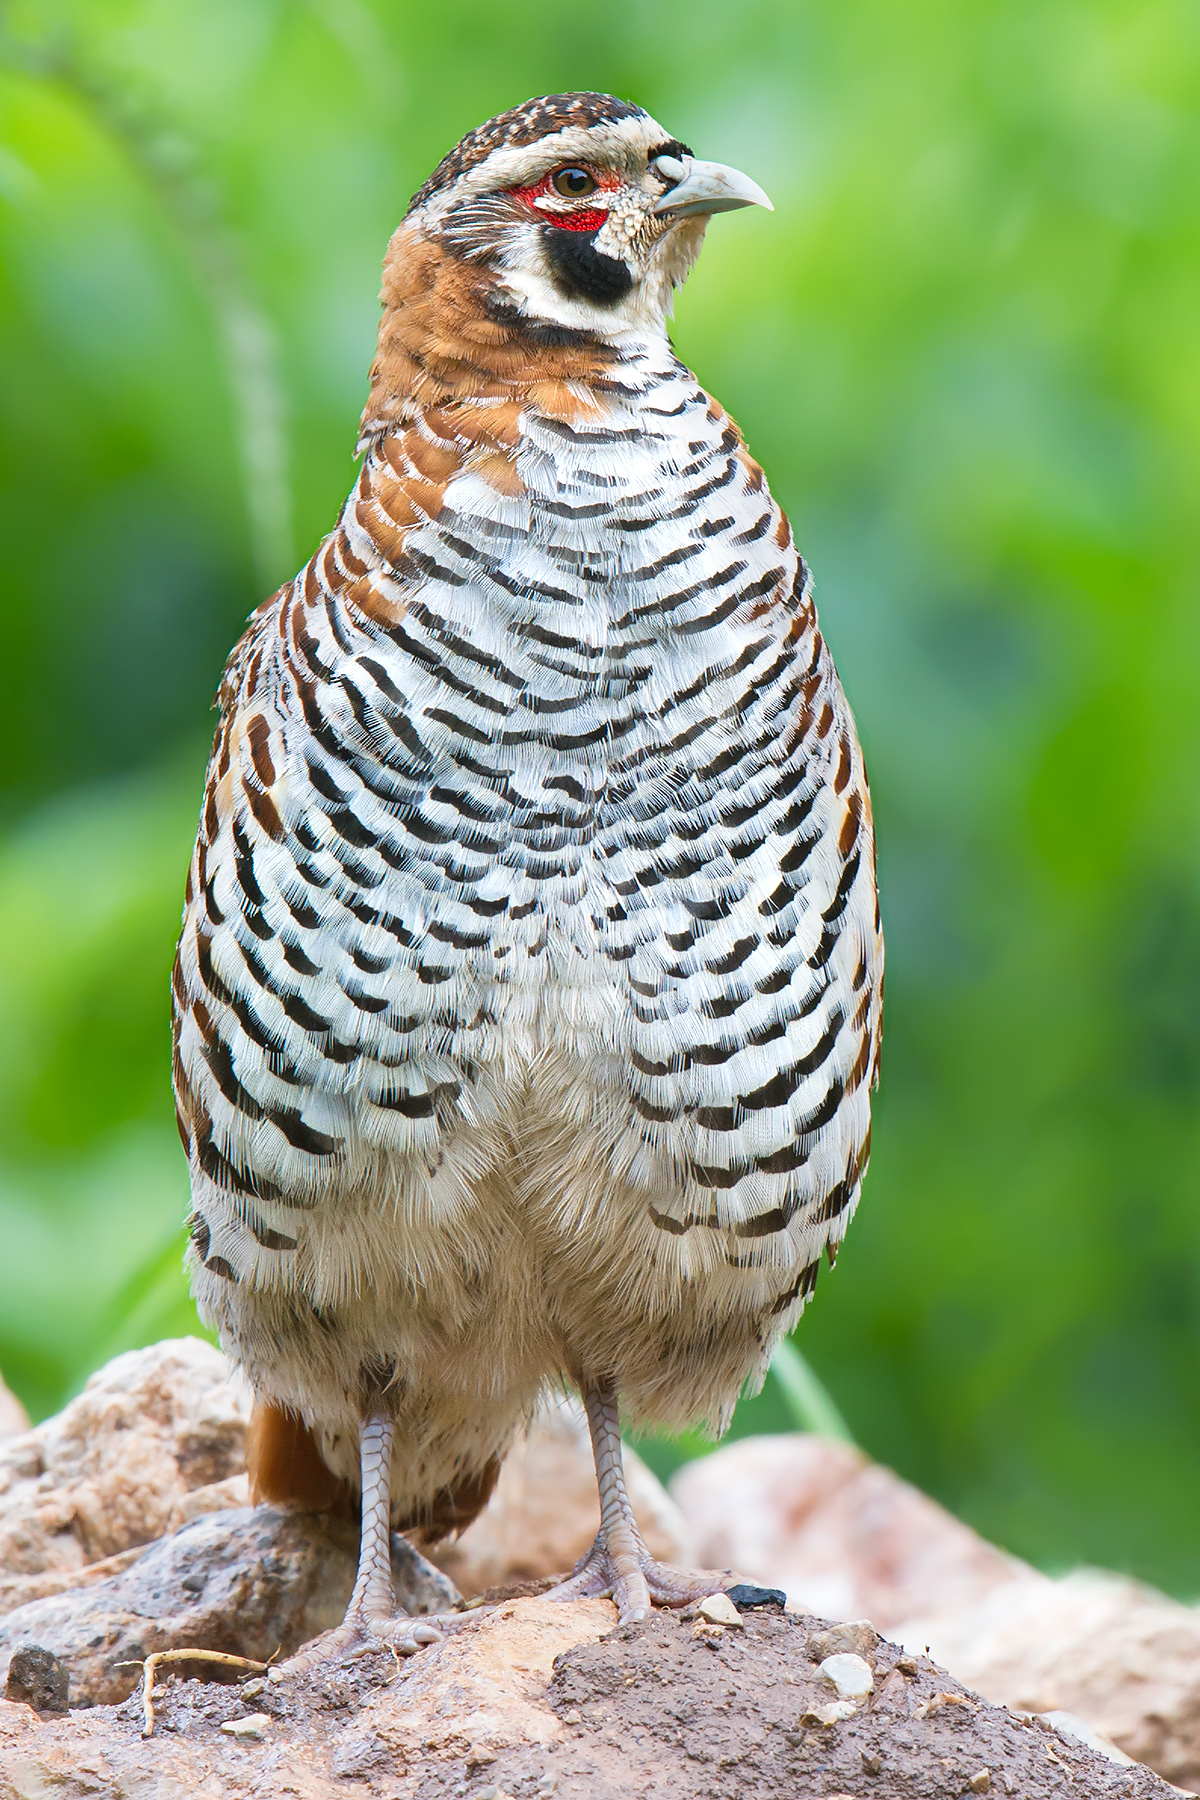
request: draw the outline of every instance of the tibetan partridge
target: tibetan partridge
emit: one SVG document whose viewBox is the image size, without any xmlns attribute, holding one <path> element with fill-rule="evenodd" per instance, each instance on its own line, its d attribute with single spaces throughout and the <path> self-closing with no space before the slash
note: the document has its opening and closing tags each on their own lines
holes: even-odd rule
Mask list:
<svg viewBox="0 0 1200 1800">
<path fill-rule="evenodd" d="M 657 1565 L 643 1546 L 624 1491 L 618 1416 L 661 1428 L 725 1423 L 746 1380 L 759 1381 L 854 1214 L 869 1148 L 869 1095 L 878 1065 L 883 967 L 869 794 L 855 728 L 814 612 L 809 573 L 736 424 L 673 353 L 665 322 L 714 213 L 770 201 L 739 171 L 699 159 L 634 104 L 579 92 L 530 100 L 469 133 L 421 186 L 387 249 L 378 344 L 359 441 L 361 471 L 336 526 L 301 572 L 257 610 L 227 666 L 174 976 L 176 1102 L 192 1178 L 189 1272 L 200 1311 L 255 1388 L 255 1489 L 266 1498 L 326 1501 L 340 1482 L 362 1493 L 360 1574 L 338 1644 L 414 1648 L 438 1629 L 395 1614 L 388 1564 L 389 1526 L 444 1536 L 481 1510 L 508 1447 L 548 1385 L 578 1388 L 590 1420 L 600 1497 L 600 1534 L 559 1595 L 613 1595 L 623 1621 L 711 1592 L 715 1579 Z"/>
</svg>

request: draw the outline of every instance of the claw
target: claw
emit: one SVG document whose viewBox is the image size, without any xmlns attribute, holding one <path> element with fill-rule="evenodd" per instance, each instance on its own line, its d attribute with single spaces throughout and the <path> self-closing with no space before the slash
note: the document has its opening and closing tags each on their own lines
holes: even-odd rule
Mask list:
<svg viewBox="0 0 1200 1800">
<path fill-rule="evenodd" d="M 554 1600 L 570 1600 L 589 1597 L 611 1596 L 617 1606 L 619 1624 L 633 1623 L 650 1616 L 654 1604 L 673 1609 L 688 1606 L 729 1585 L 734 1579 L 732 1572 L 687 1570 L 655 1561 L 638 1538 L 636 1550 L 637 1572 L 619 1572 L 601 1531 L 570 1577 L 547 1591 L 543 1598 Z"/>
<path fill-rule="evenodd" d="M 304 1646 L 284 1666 L 288 1673 L 307 1673 L 317 1667 L 356 1661 L 373 1652 L 389 1649 L 396 1658 L 406 1658 L 444 1642 L 446 1637 L 482 1617 L 491 1608 L 479 1607 L 467 1613 L 410 1618 L 404 1615 L 380 1617 L 363 1614 L 349 1615 L 344 1623 Z"/>
<path fill-rule="evenodd" d="M 401 1630 L 404 1621 L 396 1620 L 397 1631 L 395 1636 L 390 1636 L 385 1640 L 396 1655 L 406 1657 L 416 1654 L 424 1647 L 436 1645 L 445 1641 L 446 1632 L 429 1622 L 416 1622 Z"/>
</svg>

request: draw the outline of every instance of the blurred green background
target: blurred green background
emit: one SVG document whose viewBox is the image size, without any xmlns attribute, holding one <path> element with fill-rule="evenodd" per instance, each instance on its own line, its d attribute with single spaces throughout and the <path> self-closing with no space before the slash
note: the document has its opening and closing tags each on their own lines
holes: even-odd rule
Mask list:
<svg viewBox="0 0 1200 1800">
<path fill-rule="evenodd" d="M 635 98 L 701 153 L 740 165 L 769 188 L 778 211 L 719 219 L 678 313 L 678 347 L 743 425 L 816 570 L 823 621 L 860 720 L 876 796 L 889 966 L 887 1044 L 871 1174 L 861 1214 L 798 1339 L 861 1443 L 1008 1547 L 1050 1568 L 1084 1559 L 1133 1570 L 1187 1596 L 1200 1592 L 1200 1222 L 1200 750 L 1197 451 L 1200 434 L 1200 17 L 1193 0 L 693 0 L 580 9 L 534 0 L 204 0 L 6 5 L 0 49 L 0 682 L 0 1366 L 36 1415 L 54 1408 L 116 1349 L 196 1326 L 178 1271 L 186 1183 L 168 1096 L 167 978 L 220 666 L 247 610 L 310 553 L 343 498 L 375 331 L 380 255 L 412 189 L 465 129 L 530 94 L 587 85 Z M 778 1385 L 739 1412 L 739 1430 L 787 1424 Z"/>
</svg>

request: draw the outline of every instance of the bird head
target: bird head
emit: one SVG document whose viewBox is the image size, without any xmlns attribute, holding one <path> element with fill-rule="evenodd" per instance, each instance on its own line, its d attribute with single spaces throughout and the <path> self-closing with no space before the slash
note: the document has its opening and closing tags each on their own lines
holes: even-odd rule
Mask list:
<svg viewBox="0 0 1200 1800">
<path fill-rule="evenodd" d="M 759 186 L 736 169 L 699 159 L 641 109 L 609 95 L 576 93 L 533 99 L 475 128 L 444 158 L 413 199 L 404 223 L 450 256 L 487 273 L 494 289 L 493 317 L 506 310 L 515 324 L 524 319 L 610 339 L 629 333 L 663 332 L 674 289 L 687 278 L 712 213 L 771 203 Z"/>
</svg>

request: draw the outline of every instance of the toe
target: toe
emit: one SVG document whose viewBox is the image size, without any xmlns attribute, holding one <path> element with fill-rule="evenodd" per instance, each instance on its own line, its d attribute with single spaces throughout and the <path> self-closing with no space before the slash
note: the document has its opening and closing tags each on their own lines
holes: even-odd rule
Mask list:
<svg viewBox="0 0 1200 1800">
<path fill-rule="evenodd" d="M 373 1652 L 388 1649 L 406 1657 L 442 1643 L 447 1635 L 458 1628 L 460 1621 L 457 1615 L 415 1618 L 404 1615 L 381 1617 L 356 1614 L 347 1618 L 343 1625 L 327 1632 L 303 1647 L 284 1665 L 290 1673 L 304 1674 L 334 1664 L 355 1661 Z M 485 1609 L 462 1616 L 464 1620 L 478 1618 Z"/>
<path fill-rule="evenodd" d="M 640 1569 L 624 1573 L 613 1585 L 612 1596 L 618 1610 L 619 1623 L 623 1625 L 649 1617 L 652 1610 L 651 1594 L 644 1573 Z"/>
<path fill-rule="evenodd" d="M 352 1659 L 372 1646 L 358 1623 L 348 1621 L 342 1625 L 325 1632 L 301 1647 L 281 1666 L 289 1674 L 306 1674 L 321 1667 Z"/>
<path fill-rule="evenodd" d="M 732 1579 L 730 1572 L 685 1570 L 669 1565 L 647 1561 L 644 1571 L 650 1594 L 657 1603 L 667 1608 L 678 1608 L 692 1604 L 724 1589 Z"/>
<path fill-rule="evenodd" d="M 397 1620 L 385 1640 L 397 1655 L 407 1657 L 418 1653 L 421 1649 L 443 1643 L 445 1639 L 445 1633 L 430 1622 L 421 1621 Z"/>
</svg>

